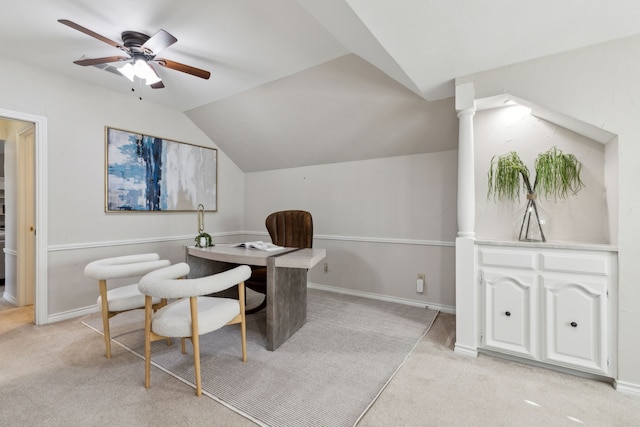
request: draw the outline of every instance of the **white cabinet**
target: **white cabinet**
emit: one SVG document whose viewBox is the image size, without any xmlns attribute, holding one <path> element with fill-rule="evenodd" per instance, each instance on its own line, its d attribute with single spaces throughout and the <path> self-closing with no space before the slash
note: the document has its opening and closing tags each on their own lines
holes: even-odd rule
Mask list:
<svg viewBox="0 0 640 427">
<path fill-rule="evenodd" d="M 594 371 L 607 372 L 608 349 L 607 344 L 607 326 L 608 322 L 607 309 L 606 282 L 569 281 L 555 278 L 543 277 L 542 287 L 544 292 L 545 310 L 542 317 L 546 320 L 544 334 L 545 339 L 543 347 L 542 359 L 560 364 L 580 366 Z"/>
<path fill-rule="evenodd" d="M 487 348 L 505 351 L 515 355 L 531 358 L 535 358 L 537 344 L 534 339 L 537 333 L 535 329 L 536 323 L 531 321 L 532 313 L 537 305 L 535 299 L 534 275 L 511 272 L 506 274 L 497 272 L 486 271 L 483 276 L 484 284 L 483 295 L 485 304 L 484 329 L 484 343 Z"/>
<path fill-rule="evenodd" d="M 502 246 L 498 245 L 478 245 L 477 249 L 480 290 L 479 307 L 481 330 L 479 347 L 489 350 L 560 366 L 603 375 L 612 376 L 613 353 L 615 348 L 615 299 L 617 260 L 616 252 L 570 248 Z"/>
</svg>

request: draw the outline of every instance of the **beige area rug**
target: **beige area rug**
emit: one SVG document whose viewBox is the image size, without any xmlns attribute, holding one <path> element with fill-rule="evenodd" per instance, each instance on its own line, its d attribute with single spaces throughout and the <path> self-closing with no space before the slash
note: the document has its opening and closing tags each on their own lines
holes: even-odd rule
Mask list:
<svg viewBox="0 0 640 427">
<path fill-rule="evenodd" d="M 273 426 L 354 426 L 377 398 L 431 326 L 438 312 L 434 310 L 310 289 L 308 293 L 308 316 L 306 324 L 274 352 L 266 351 L 265 312 L 247 316 L 247 341 L 248 361 L 242 364 L 239 325 L 231 325 L 201 337 L 201 357 L 203 393 L 260 425 Z M 163 340 L 152 343 L 152 364 L 195 388 L 191 347 L 188 341 L 188 354 L 182 355 L 178 341 L 169 347 Z M 144 353 L 143 310 L 121 314 L 111 319 L 113 341 L 142 358 Z M 101 333 L 101 320 L 96 314 L 83 319 L 83 323 Z M 145 375 L 141 364 L 141 379 Z"/>
</svg>

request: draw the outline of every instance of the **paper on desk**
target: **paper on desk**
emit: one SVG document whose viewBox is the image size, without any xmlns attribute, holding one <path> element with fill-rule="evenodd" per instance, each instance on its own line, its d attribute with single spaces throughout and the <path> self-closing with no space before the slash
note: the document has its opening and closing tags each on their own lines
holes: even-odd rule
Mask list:
<svg viewBox="0 0 640 427">
<path fill-rule="evenodd" d="M 232 245 L 232 247 L 243 247 L 251 249 L 256 249 L 264 251 L 273 251 L 277 250 L 284 249 L 284 247 L 275 245 L 275 244 L 269 242 L 257 241 L 249 242 L 240 243 Z"/>
</svg>

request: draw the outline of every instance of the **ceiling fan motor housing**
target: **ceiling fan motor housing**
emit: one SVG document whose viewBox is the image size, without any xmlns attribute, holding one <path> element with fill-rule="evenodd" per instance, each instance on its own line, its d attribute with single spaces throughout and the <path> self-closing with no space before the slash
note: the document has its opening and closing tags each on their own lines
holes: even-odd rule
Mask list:
<svg viewBox="0 0 640 427">
<path fill-rule="evenodd" d="M 150 51 L 146 51 L 142 47 L 144 44 L 150 37 L 146 34 L 134 31 L 125 31 L 121 33 L 123 44 L 126 48 L 130 49 L 131 53 L 139 53 L 147 55 L 151 55 L 154 53 Z"/>
</svg>

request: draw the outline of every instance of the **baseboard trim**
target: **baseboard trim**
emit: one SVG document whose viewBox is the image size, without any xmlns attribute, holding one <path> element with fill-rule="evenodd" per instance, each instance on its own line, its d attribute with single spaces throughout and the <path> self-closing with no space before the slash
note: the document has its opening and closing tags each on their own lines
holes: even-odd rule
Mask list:
<svg viewBox="0 0 640 427">
<path fill-rule="evenodd" d="M 640 385 L 617 380 L 614 380 L 613 387 L 618 391 L 622 393 L 635 395 L 640 397 Z"/>
<path fill-rule="evenodd" d="M 18 302 L 16 298 L 15 298 L 7 292 L 5 291 L 2 296 L 3 299 L 15 306 L 18 306 Z"/>
<path fill-rule="evenodd" d="M 476 347 L 465 346 L 457 343 L 454 346 L 454 353 L 456 353 L 463 356 L 470 357 L 474 357 L 474 358 L 478 356 L 478 352 Z"/>
<path fill-rule="evenodd" d="M 612 378 L 604 374 L 580 370 L 542 361 L 526 358 L 481 348 L 479 352 L 488 356 L 520 363 L 541 368 L 564 373 L 575 376 L 607 383 L 611 384 L 613 386 L 615 380 Z"/>
<path fill-rule="evenodd" d="M 397 303 L 417 307 L 424 307 L 440 311 L 449 314 L 455 314 L 455 307 L 440 305 L 427 302 L 395 297 L 373 293 L 331 286 L 308 282 L 308 286 L 309 288 L 344 294 L 373 299 Z"/>
<path fill-rule="evenodd" d="M 76 318 L 95 313 L 99 312 L 98 306 L 94 305 L 78 309 L 71 310 L 58 313 L 52 314 L 47 317 L 47 323 L 53 323 Z"/>
<path fill-rule="evenodd" d="M 317 284 L 309 282 L 308 285 L 309 288 L 350 295 L 379 300 L 392 302 L 412 306 L 429 308 L 450 314 L 455 314 L 455 307 L 445 306 L 436 304 L 426 303 L 422 301 L 411 300 L 402 298 L 393 297 L 361 291 L 357 291 L 341 288 Z M 98 307 L 95 305 L 53 314 L 48 316 L 47 323 L 52 323 L 75 318 L 99 312 Z"/>
</svg>

